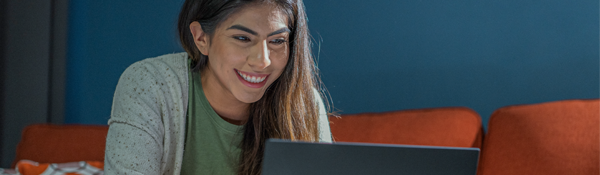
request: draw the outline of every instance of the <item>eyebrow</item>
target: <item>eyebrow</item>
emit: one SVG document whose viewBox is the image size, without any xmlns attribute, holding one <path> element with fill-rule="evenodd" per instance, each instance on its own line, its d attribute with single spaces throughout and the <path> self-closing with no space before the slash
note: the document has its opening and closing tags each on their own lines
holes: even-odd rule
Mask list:
<svg viewBox="0 0 600 175">
<path fill-rule="evenodd" d="M 237 25 L 237 24 L 228 28 L 227 30 L 231 29 L 235 29 L 243 31 L 249 33 L 253 35 L 258 36 L 258 33 L 248 28 L 241 25 Z M 280 29 L 269 34 L 268 33 L 268 37 L 282 33 L 287 32 L 291 32 L 289 28 L 282 28 Z"/>
</svg>

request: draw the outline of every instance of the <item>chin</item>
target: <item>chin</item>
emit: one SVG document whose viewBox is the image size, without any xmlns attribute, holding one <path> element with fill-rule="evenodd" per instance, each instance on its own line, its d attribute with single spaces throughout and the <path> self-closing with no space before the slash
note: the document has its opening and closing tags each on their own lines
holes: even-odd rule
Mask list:
<svg viewBox="0 0 600 175">
<path fill-rule="evenodd" d="M 256 102 L 260 100 L 264 94 L 264 90 L 263 92 L 260 92 L 260 94 L 250 94 L 246 93 L 238 95 L 236 95 L 236 98 L 240 101 L 244 103 L 248 103 L 248 104 Z"/>
</svg>

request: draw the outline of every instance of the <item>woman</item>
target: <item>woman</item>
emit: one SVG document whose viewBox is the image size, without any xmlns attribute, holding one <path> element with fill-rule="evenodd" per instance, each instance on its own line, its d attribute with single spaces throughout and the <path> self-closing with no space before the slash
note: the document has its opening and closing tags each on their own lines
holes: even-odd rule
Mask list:
<svg viewBox="0 0 600 175">
<path fill-rule="evenodd" d="M 320 81 L 316 73 L 315 63 L 311 56 L 306 16 L 302 0 L 186 0 L 180 13 L 178 25 L 180 40 L 186 52 L 166 55 L 141 61 L 130 66 L 121 76 L 114 96 L 105 156 L 105 174 L 260 174 L 265 140 L 269 138 L 279 138 L 303 141 L 332 142 L 324 104 L 318 92 Z"/>
</svg>

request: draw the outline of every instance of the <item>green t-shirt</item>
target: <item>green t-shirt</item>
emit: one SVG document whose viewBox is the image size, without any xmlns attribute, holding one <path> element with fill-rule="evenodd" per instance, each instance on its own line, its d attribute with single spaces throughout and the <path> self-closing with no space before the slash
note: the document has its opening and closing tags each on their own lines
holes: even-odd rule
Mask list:
<svg viewBox="0 0 600 175">
<path fill-rule="evenodd" d="M 200 73 L 189 71 L 189 89 L 188 110 L 186 132 L 186 138 L 184 150 L 181 174 L 236 174 L 239 163 L 239 157 L 241 153 L 240 143 L 242 138 L 242 130 L 243 126 L 234 125 L 222 119 L 213 109 L 210 105 L 203 91 L 201 82 Z"/>
</svg>

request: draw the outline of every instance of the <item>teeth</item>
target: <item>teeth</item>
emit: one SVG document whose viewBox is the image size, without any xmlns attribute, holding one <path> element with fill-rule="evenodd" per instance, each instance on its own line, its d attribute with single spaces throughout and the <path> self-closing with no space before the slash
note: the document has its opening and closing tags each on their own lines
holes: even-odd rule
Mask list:
<svg viewBox="0 0 600 175">
<path fill-rule="evenodd" d="M 257 77 L 244 74 L 238 71 L 237 73 L 244 78 L 244 80 L 248 81 L 249 82 L 255 83 L 259 83 L 265 80 L 267 78 L 265 77 Z"/>
</svg>

